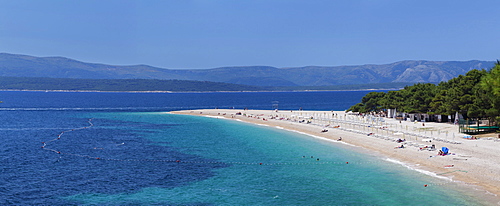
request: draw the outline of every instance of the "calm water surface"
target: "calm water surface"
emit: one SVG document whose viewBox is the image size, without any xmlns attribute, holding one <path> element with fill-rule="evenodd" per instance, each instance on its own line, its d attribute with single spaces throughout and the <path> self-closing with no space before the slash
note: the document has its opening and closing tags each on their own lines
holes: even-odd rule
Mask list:
<svg viewBox="0 0 500 206">
<path fill-rule="evenodd" d="M 367 91 L 349 92 L 294 92 L 254 93 L 185 93 L 163 94 L 123 93 L 0 92 L 0 107 L 1 133 L 0 152 L 2 160 L 0 178 L 0 205 L 7 205 L 427 205 L 431 204 L 470 205 L 484 204 L 460 192 L 455 185 L 408 169 L 400 165 L 388 162 L 378 157 L 357 152 L 352 147 L 282 130 L 227 120 L 168 114 L 164 111 L 205 108 L 230 108 L 271 109 L 278 104 L 279 109 L 330 110 L 344 110 L 358 102 Z M 424 183 L 437 185 L 423 188 Z"/>
</svg>

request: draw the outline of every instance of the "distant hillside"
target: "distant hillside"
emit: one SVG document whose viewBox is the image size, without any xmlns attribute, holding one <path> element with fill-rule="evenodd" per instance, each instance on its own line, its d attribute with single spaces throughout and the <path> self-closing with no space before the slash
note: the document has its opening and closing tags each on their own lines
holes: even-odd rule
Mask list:
<svg viewBox="0 0 500 206">
<path fill-rule="evenodd" d="M 201 92 L 230 91 L 236 92 L 243 91 L 296 91 L 319 90 L 364 90 L 368 89 L 389 90 L 399 89 L 412 83 L 389 83 L 371 84 L 349 85 L 321 86 L 305 86 L 283 87 L 264 87 L 215 82 L 183 80 L 169 80 L 147 79 L 82 79 L 60 78 L 34 77 L 0 77 L 0 90 L 53 90 L 84 91 L 135 91 L 139 92 L 154 91 L 177 92 Z"/>
<path fill-rule="evenodd" d="M 4 53 L 0 53 L 0 76 L 25 77 L 77 78 L 82 79 L 140 79 L 189 80 L 219 82 L 238 84 L 275 87 L 284 86 L 323 86 L 382 83 L 411 82 L 437 82 L 446 81 L 474 69 L 488 69 L 494 66 L 494 61 L 402 61 L 390 64 L 379 65 L 335 66 L 328 67 L 316 66 L 285 68 L 278 68 L 266 66 L 226 67 L 210 69 L 182 70 L 163 69 L 145 65 L 125 66 L 119 66 L 100 64 L 86 63 L 62 57 L 37 57 Z"/>
<path fill-rule="evenodd" d="M 264 90 L 263 88 L 254 86 L 230 84 L 228 83 L 200 81 L 178 80 L 161 80 L 129 79 L 71 79 L 57 78 L 35 77 L 0 77 L 0 90 L 78 90 L 101 91 L 161 91 L 184 92 L 196 92 L 219 91 L 260 91 Z"/>
</svg>

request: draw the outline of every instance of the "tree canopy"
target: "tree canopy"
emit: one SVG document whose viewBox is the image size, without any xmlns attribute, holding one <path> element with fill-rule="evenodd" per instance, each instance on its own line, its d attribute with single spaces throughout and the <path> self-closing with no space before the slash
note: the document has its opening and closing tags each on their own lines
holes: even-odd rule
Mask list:
<svg viewBox="0 0 500 206">
<path fill-rule="evenodd" d="M 437 85 L 428 83 L 420 83 L 405 87 L 401 90 L 384 92 L 371 92 L 364 96 L 358 104 L 351 106 L 348 111 L 360 112 L 364 113 L 369 112 L 379 112 L 388 109 L 396 109 L 399 111 L 407 113 L 419 113 L 451 115 L 457 112 L 467 117 L 474 118 L 492 118 L 500 116 L 500 61 L 497 61 L 496 65 L 492 68 L 488 70 L 483 69 L 479 70 L 475 69 L 468 72 L 464 75 L 461 75 L 446 82 L 442 82 Z"/>
</svg>

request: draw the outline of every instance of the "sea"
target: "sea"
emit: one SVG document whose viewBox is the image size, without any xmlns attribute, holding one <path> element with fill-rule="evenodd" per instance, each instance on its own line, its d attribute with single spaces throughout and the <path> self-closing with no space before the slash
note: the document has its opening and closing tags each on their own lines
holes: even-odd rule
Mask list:
<svg viewBox="0 0 500 206">
<path fill-rule="evenodd" d="M 184 115 L 170 114 L 169 111 L 213 108 L 228 109 L 333 110 L 344 110 L 361 101 L 362 97 L 370 91 L 272 92 L 157 93 L 17 91 L 0 91 L 0 159 L 0 205 L 445 205 L 489 205 L 471 193 L 471 188 L 402 163 L 364 151 L 356 147 L 268 126 L 250 124 L 233 120 Z"/>
</svg>

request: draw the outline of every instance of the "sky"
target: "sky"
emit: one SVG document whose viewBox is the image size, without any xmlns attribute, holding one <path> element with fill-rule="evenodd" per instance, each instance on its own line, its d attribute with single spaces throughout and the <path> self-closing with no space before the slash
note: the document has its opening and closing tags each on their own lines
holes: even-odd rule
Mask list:
<svg viewBox="0 0 500 206">
<path fill-rule="evenodd" d="M 495 0 L 291 0 L 78 0 L 0 0 L 0 52 L 45 57 L 60 56 L 86 62 L 116 65 L 136 65 L 141 64 L 170 69 L 204 69 L 228 66 L 272 66 L 277 67 L 330 66 L 376 64 L 385 64 L 405 60 L 455 61 L 480 60 L 495 61 L 500 58 L 500 17 L 498 13 L 500 1 Z"/>
</svg>

